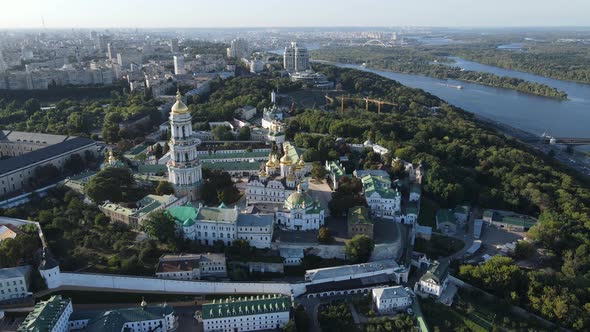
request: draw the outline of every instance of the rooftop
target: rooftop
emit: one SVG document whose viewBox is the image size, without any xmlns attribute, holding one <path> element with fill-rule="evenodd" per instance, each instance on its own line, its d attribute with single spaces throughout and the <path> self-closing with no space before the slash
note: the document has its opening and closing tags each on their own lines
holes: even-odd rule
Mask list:
<svg viewBox="0 0 590 332">
<path fill-rule="evenodd" d="M 309 270 L 306 271 L 306 279 L 313 280 L 330 279 L 335 277 L 350 276 L 361 274 L 361 273 L 374 272 L 387 269 L 394 269 L 400 266 L 393 260 L 384 260 L 380 261 L 377 261 L 359 264 L 324 268 Z"/>
<path fill-rule="evenodd" d="M 30 166 L 34 164 L 57 156 L 71 151 L 77 149 L 96 144 L 93 140 L 81 137 L 75 137 L 56 144 L 50 145 L 16 157 L 0 160 L 0 175 L 6 174 L 19 169 Z"/>
<path fill-rule="evenodd" d="M 8 268 L 4 268 L 0 269 L 0 280 L 16 278 L 21 277 L 27 277 L 27 275 L 31 272 L 32 268 L 30 265 L 25 265 L 27 266 L 23 266 Z"/>
<path fill-rule="evenodd" d="M 402 286 L 391 286 L 393 287 L 378 288 L 374 288 L 372 291 L 374 295 L 380 299 L 389 299 L 409 297 L 410 293 Z"/>
<path fill-rule="evenodd" d="M 88 324 L 84 331 L 90 332 L 107 331 L 125 331 L 123 329 L 125 324 L 131 322 L 136 322 L 160 320 L 169 315 L 174 314 L 173 308 L 165 304 L 151 306 L 114 309 L 106 311 L 75 311 L 70 318 L 71 321 L 78 320 L 89 320 Z"/>
<path fill-rule="evenodd" d="M 238 226 L 242 226 L 244 227 L 248 226 L 257 227 L 272 227 L 274 220 L 274 216 L 271 214 L 239 214 L 237 220 Z"/>
<path fill-rule="evenodd" d="M 439 209 L 436 214 L 436 218 L 438 223 L 444 223 L 448 222 L 453 223 L 455 222 L 455 217 L 452 211 L 453 210 L 445 209 Z"/>
<path fill-rule="evenodd" d="M 228 317 L 254 315 L 266 313 L 272 313 L 289 311 L 291 307 L 291 302 L 288 296 L 277 295 L 259 295 L 240 298 L 230 298 L 207 304 L 204 304 L 202 308 L 202 317 L 204 320 Z"/>
<path fill-rule="evenodd" d="M 29 313 L 23 323 L 18 327 L 17 331 L 21 332 L 48 332 L 52 331 L 55 325 L 68 306 L 72 301 L 69 299 L 62 299 L 61 295 L 51 296 L 50 300 L 38 302 L 33 309 L 33 311 Z"/>
<path fill-rule="evenodd" d="M 424 281 L 431 279 L 437 284 L 441 284 L 448 275 L 449 263 L 445 261 L 441 262 L 437 261 L 434 261 L 428 270 L 419 280 Z"/>
<path fill-rule="evenodd" d="M 6 141 L 17 142 L 24 142 L 42 144 L 51 145 L 55 144 L 60 143 L 74 137 L 67 136 L 63 135 L 57 135 L 40 133 L 28 132 L 15 131 L 7 130 L 0 130 L 0 140 Z"/>
<path fill-rule="evenodd" d="M 369 211 L 367 207 L 363 206 L 357 206 L 349 209 L 348 212 L 347 220 L 349 224 L 353 223 L 358 224 L 356 223 L 369 224 L 373 224 L 373 220 L 369 217 Z"/>
<path fill-rule="evenodd" d="M 400 192 L 396 190 L 391 189 L 391 180 L 387 177 L 371 175 L 366 175 L 361 178 L 364 190 L 365 197 L 369 197 L 376 193 L 382 198 L 386 198 L 391 199 L 396 198 L 401 196 Z"/>
</svg>

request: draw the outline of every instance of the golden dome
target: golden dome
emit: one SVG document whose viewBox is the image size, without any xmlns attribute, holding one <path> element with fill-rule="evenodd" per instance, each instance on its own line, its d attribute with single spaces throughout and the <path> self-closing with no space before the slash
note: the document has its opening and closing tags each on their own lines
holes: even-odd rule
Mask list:
<svg viewBox="0 0 590 332">
<path fill-rule="evenodd" d="M 288 165 L 292 164 L 292 160 L 291 157 L 287 154 L 286 154 L 280 159 L 280 163 L 283 164 Z"/>
<path fill-rule="evenodd" d="M 298 164 L 298 166 L 302 167 L 305 166 L 305 162 L 304 162 L 303 158 L 300 158 Z"/>
<path fill-rule="evenodd" d="M 187 113 L 189 110 L 187 106 L 182 102 L 182 97 L 180 91 L 178 91 L 176 95 L 176 101 L 174 105 L 173 105 L 171 109 L 172 113 L 180 114 Z"/>
<path fill-rule="evenodd" d="M 266 171 L 265 170 L 261 170 L 259 174 L 259 176 L 264 177 L 268 176 L 267 175 Z"/>
<path fill-rule="evenodd" d="M 274 168 L 276 166 L 274 160 L 275 159 L 273 155 L 271 153 L 269 156 L 269 159 L 266 164 L 267 167 Z"/>
</svg>

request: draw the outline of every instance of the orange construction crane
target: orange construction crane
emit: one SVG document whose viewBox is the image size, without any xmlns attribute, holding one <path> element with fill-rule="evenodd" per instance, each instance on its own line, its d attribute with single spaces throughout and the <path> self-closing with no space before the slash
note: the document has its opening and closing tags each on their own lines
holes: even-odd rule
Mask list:
<svg viewBox="0 0 590 332">
<path fill-rule="evenodd" d="M 374 103 L 378 105 L 378 112 L 380 115 L 382 106 L 383 105 L 399 106 L 395 103 L 386 101 L 379 99 L 364 98 L 347 96 L 341 96 L 333 98 L 327 95 L 326 94 L 325 99 L 332 103 L 336 100 L 334 99 L 339 99 L 340 103 L 341 113 L 344 113 L 344 101 L 346 100 L 361 101 L 365 101 L 366 109 L 367 112 L 369 109 L 369 103 Z"/>
</svg>

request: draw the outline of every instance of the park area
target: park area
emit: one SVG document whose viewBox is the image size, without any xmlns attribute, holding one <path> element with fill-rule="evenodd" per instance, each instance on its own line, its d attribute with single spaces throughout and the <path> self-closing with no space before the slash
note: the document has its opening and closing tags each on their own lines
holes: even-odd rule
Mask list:
<svg viewBox="0 0 590 332">
<path fill-rule="evenodd" d="M 544 331 L 548 328 L 535 320 L 518 316 L 510 311 L 510 305 L 504 301 L 495 297 L 485 294 L 480 291 L 461 288 L 458 292 L 453 303 L 450 307 L 434 301 L 431 299 L 420 300 L 420 304 L 428 326 L 431 330 L 438 331 L 462 331 L 466 330 L 475 331 L 492 331 L 499 330 L 522 331 Z"/>
</svg>

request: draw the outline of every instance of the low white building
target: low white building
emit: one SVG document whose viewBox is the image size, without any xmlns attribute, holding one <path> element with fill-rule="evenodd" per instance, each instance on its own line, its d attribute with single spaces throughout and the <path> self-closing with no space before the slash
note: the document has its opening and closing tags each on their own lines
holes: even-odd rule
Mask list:
<svg viewBox="0 0 590 332">
<path fill-rule="evenodd" d="M 419 282 L 415 284 L 415 291 L 428 296 L 440 297 L 444 290 L 447 286 L 449 282 L 449 271 L 448 273 L 449 266 L 449 262 L 442 262 L 434 261 L 425 274 L 420 278 Z"/>
<path fill-rule="evenodd" d="M 396 283 L 403 283 L 408 281 L 409 269 L 403 266 L 398 265 L 394 260 L 379 260 L 381 261 L 376 261 L 359 264 L 349 265 L 307 270 L 305 274 L 305 281 L 314 284 L 340 281 L 374 276 L 382 274 L 393 275 Z"/>
<path fill-rule="evenodd" d="M 281 256 L 284 260 L 284 265 L 287 266 L 296 266 L 301 265 L 302 261 L 304 257 L 304 250 L 300 248 L 280 248 L 279 251 Z"/>
<path fill-rule="evenodd" d="M 393 220 L 400 213 L 401 207 L 401 194 L 398 190 L 391 187 L 391 180 L 387 177 L 370 175 L 366 175 L 361 178 L 363 186 L 363 190 L 367 203 L 371 210 L 371 214 L 376 217 Z"/>
<path fill-rule="evenodd" d="M 226 258 L 224 254 L 209 253 L 206 254 L 172 255 L 164 255 L 159 260 L 155 275 L 159 278 L 185 280 L 198 280 L 206 278 L 222 278 L 227 276 Z"/>
<path fill-rule="evenodd" d="M 273 330 L 283 328 L 288 323 L 291 304 L 289 297 L 278 295 L 259 295 L 255 296 L 232 298 L 228 298 L 203 305 L 200 319 L 203 323 L 204 332 L 222 331 L 225 332 L 244 331 Z"/>
<path fill-rule="evenodd" d="M 257 111 L 256 107 L 252 106 L 245 106 L 236 110 L 236 114 L 238 114 L 241 120 L 249 120 L 255 116 Z"/>
<path fill-rule="evenodd" d="M 9 268 L 4 268 L 0 269 L 0 301 L 3 301 L 21 298 L 32 295 L 28 290 L 28 286 L 32 269 L 30 265 L 24 266 Z"/>
<path fill-rule="evenodd" d="M 237 235 L 238 239 L 247 240 L 251 246 L 262 249 L 271 247 L 274 225 L 274 216 L 271 214 L 239 214 L 237 222 Z"/>
<path fill-rule="evenodd" d="M 318 201 L 314 201 L 310 195 L 302 190 L 300 186 L 299 186 L 296 192 L 292 193 L 286 200 L 284 204 L 284 208 L 276 212 L 276 223 L 281 227 L 292 230 L 315 230 L 324 225 L 325 211 Z"/>
<path fill-rule="evenodd" d="M 374 305 L 379 313 L 383 314 L 405 309 L 412 304 L 412 299 L 410 291 L 402 286 L 395 286 L 391 287 L 379 288 L 374 288 L 371 295 Z"/>
<path fill-rule="evenodd" d="M 253 246 L 260 248 L 270 248 L 270 244 L 272 240 L 273 228 L 274 219 L 272 215 L 250 215 L 246 214 L 242 215 L 238 212 L 237 206 L 233 208 L 229 208 L 223 204 L 218 207 L 210 207 L 200 206 L 196 208 L 189 204 L 185 205 L 172 207 L 166 211 L 175 219 L 178 231 L 184 238 L 196 241 L 204 245 L 212 245 L 217 241 L 223 241 L 225 245 L 230 245 L 235 239 L 242 239 L 246 240 Z"/>
</svg>

